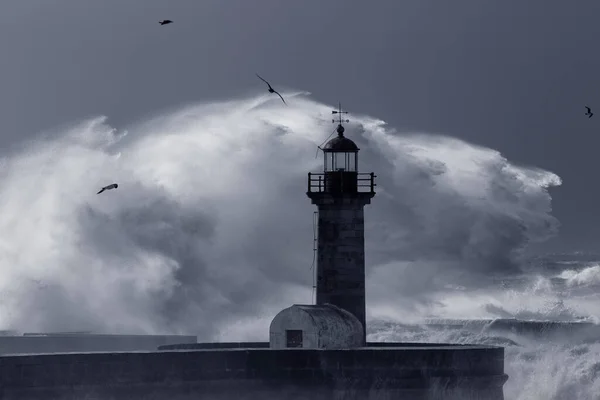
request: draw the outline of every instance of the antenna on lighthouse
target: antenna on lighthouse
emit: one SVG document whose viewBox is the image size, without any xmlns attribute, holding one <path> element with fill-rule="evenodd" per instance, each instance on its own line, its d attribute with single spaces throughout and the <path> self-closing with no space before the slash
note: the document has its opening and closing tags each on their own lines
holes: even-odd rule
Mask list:
<svg viewBox="0 0 600 400">
<path fill-rule="evenodd" d="M 342 109 L 341 102 L 339 102 L 338 110 L 332 110 L 332 114 L 337 114 L 338 116 L 337 120 L 332 118 L 332 123 L 338 123 L 338 125 L 331 133 L 328 137 L 322 144 L 317 147 L 315 158 L 319 157 L 318 156 L 318 150 L 322 150 L 322 146 L 327 142 L 336 131 L 338 132 L 338 136 L 343 137 L 343 132 L 344 134 L 345 129 L 342 124 L 344 122 L 348 123 L 350 119 L 344 119 L 341 117 L 345 114 L 348 114 L 348 111 L 343 111 Z"/>
</svg>

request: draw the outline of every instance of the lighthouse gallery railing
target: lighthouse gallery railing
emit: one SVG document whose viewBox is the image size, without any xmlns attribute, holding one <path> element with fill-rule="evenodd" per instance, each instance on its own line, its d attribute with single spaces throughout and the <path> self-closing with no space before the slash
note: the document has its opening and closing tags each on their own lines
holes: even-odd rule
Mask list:
<svg viewBox="0 0 600 400">
<path fill-rule="evenodd" d="M 349 172 L 335 171 L 336 172 L 314 173 L 308 173 L 308 192 L 314 193 L 329 192 L 334 185 L 337 192 L 350 192 L 375 193 L 375 181 L 376 175 L 373 173 L 353 173 Z"/>
</svg>

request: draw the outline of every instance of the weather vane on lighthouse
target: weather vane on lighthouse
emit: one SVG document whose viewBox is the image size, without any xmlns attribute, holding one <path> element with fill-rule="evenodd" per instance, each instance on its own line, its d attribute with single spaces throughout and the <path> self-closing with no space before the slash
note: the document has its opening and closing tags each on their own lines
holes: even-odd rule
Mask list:
<svg viewBox="0 0 600 400">
<path fill-rule="evenodd" d="M 340 127 L 341 126 L 343 122 L 349 123 L 349 119 L 345 119 L 345 120 L 342 118 L 343 114 L 348 114 L 348 111 L 343 111 L 341 106 L 341 102 L 340 101 L 338 110 L 334 110 L 333 109 L 332 114 L 338 114 L 338 118 L 337 121 Z M 335 123 L 336 121 L 336 119 L 332 119 L 332 122 Z"/>
<path fill-rule="evenodd" d="M 345 129 L 342 124 L 344 122 L 348 123 L 350 119 L 344 119 L 343 116 L 344 114 L 348 114 L 348 111 L 343 111 L 341 104 L 341 102 L 339 102 L 338 110 L 333 110 L 332 113 L 334 115 L 338 115 L 337 119 L 332 119 L 332 123 L 338 123 L 338 125 L 331 133 L 328 137 L 321 145 L 317 146 L 317 151 L 315 155 L 315 159 L 318 155 L 318 150 L 322 150 L 322 146 L 326 143 L 333 134 L 333 133 L 337 131 L 339 137 L 343 137 L 343 132 L 344 134 Z"/>
</svg>

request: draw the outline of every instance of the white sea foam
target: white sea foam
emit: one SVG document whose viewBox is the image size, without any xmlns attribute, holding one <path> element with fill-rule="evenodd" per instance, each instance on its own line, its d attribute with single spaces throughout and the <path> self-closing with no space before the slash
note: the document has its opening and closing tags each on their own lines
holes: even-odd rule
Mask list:
<svg viewBox="0 0 600 400">
<path fill-rule="evenodd" d="M 316 147 L 331 133 L 331 107 L 311 100 L 306 93 L 287 93 L 289 107 L 269 96 L 195 105 L 128 127 L 111 127 L 104 116 L 40 135 L 37 140 L 7 154 L 1 159 L 0 214 L 0 327 L 31 331 L 84 331 L 158 333 L 198 333 L 201 340 L 266 340 L 269 319 L 279 310 L 293 303 L 311 303 L 312 217 L 313 207 L 305 196 L 306 172 L 321 169 L 321 158 L 314 159 Z M 351 114 L 346 134 L 358 143 L 360 170 L 377 173 L 377 195 L 366 211 L 369 314 L 373 317 L 411 322 L 430 316 L 449 318 L 547 316 L 570 318 L 583 311 L 593 314 L 592 300 L 575 301 L 557 295 L 545 277 L 525 291 L 494 286 L 491 280 L 519 275 L 521 251 L 530 241 L 543 240 L 555 233 L 559 223 L 551 216 L 551 198 L 547 188 L 560 185 L 560 179 L 549 171 L 513 165 L 498 152 L 441 135 L 397 132 L 373 117 Z M 556 399 L 572 390 L 596 390 L 597 381 L 592 375 L 596 345 L 549 345 L 534 343 L 525 347 L 512 347 L 507 351 L 508 399 Z M 564 278 L 573 286 L 592 278 L 577 272 Z M 96 196 L 99 187 L 118 182 L 119 188 Z M 426 332 L 420 338 L 438 340 Z M 438 339 L 463 340 L 449 335 Z M 569 364 L 573 372 L 559 370 Z M 385 339 L 385 330 L 375 335 Z"/>
</svg>

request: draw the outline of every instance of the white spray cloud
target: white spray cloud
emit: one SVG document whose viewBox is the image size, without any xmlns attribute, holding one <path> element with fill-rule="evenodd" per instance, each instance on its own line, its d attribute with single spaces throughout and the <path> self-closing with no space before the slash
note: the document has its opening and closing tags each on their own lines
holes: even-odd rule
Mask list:
<svg viewBox="0 0 600 400">
<path fill-rule="evenodd" d="M 582 286 L 586 285 L 590 285 L 595 286 L 600 285 L 600 265 L 593 265 L 579 270 L 568 269 L 563 271 L 557 276 L 560 278 L 565 279 L 567 286 L 572 287 Z"/>
<path fill-rule="evenodd" d="M 91 330 L 108 332 L 198 333 L 202 339 L 244 337 L 238 330 L 270 319 L 276 312 L 292 303 L 311 302 L 312 206 L 305 195 L 306 173 L 321 169 L 321 158 L 314 159 L 315 149 L 331 131 L 330 108 L 299 93 L 288 95 L 289 107 L 265 96 L 219 103 L 195 105 L 119 131 L 109 126 L 105 117 L 96 118 L 44 137 L 2 158 L 0 197 L 0 325 L 21 330 Z M 482 275 L 517 273 L 519 251 L 531 241 L 547 239 L 559 225 L 551 215 L 549 187 L 559 185 L 561 180 L 550 172 L 513 165 L 495 151 L 439 135 L 402 134 L 387 128 L 383 122 L 366 116 L 353 116 L 346 132 L 362 149 L 359 156 L 361 170 L 378 174 L 378 194 L 366 211 L 369 307 L 395 307 L 400 298 L 407 309 L 436 299 L 452 279 L 475 287 Z M 97 189 L 116 181 L 120 188 L 96 196 Z M 245 339 L 266 339 L 267 322 L 263 333 Z"/>
<path fill-rule="evenodd" d="M 587 400 L 597 400 L 600 387 L 600 364 L 598 360 L 600 356 L 600 343 L 596 340 L 583 341 L 581 336 L 570 334 L 566 328 L 561 334 L 551 336 L 543 335 L 519 335 L 514 333 L 490 330 L 471 324 L 464 329 L 431 329 L 421 326 L 409 326 L 390 323 L 380 323 L 369 337 L 373 341 L 449 343 L 495 345 L 499 345 L 505 347 L 505 372 L 509 377 L 503 388 L 505 398 L 513 400 L 564 400 L 568 399 Z"/>
</svg>

